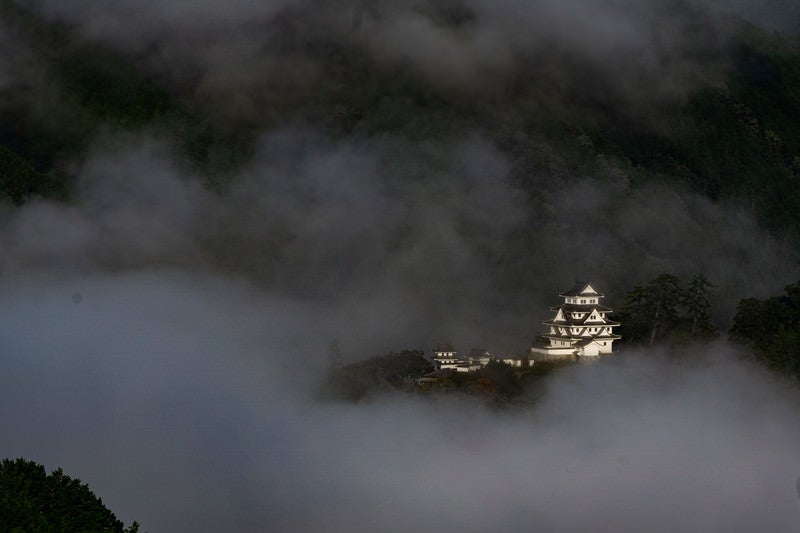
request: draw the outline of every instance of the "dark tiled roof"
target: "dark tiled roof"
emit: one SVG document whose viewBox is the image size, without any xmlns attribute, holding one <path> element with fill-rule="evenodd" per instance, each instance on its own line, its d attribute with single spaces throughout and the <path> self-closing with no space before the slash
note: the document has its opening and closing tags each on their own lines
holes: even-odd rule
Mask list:
<svg viewBox="0 0 800 533">
<path fill-rule="evenodd" d="M 436 347 L 435 351 L 438 352 L 453 352 L 455 351 L 452 345 L 448 344 L 438 344 Z"/>
<path fill-rule="evenodd" d="M 569 334 L 562 335 L 560 334 L 552 334 L 546 333 L 541 336 L 542 338 L 551 339 L 565 340 L 574 339 L 579 339 L 584 338 L 578 334 L 573 335 Z"/>
<path fill-rule="evenodd" d="M 562 321 L 549 320 L 543 322 L 543 325 L 558 327 L 572 327 L 577 326 L 594 327 L 617 326 L 621 323 L 608 320 L 607 319 L 603 322 L 594 321 L 590 322 L 588 320 L 588 316 L 580 319 L 567 318 L 569 319 Z"/>
<path fill-rule="evenodd" d="M 544 335 L 540 335 L 535 338 L 532 344 L 533 347 L 537 347 L 544 348 L 549 347 L 550 343 L 548 337 Z"/>
<path fill-rule="evenodd" d="M 427 374 L 422 377 L 425 378 L 445 378 L 451 375 L 456 372 L 455 369 L 440 369 Z"/>
<path fill-rule="evenodd" d="M 565 312 L 571 312 L 575 311 L 586 312 L 590 312 L 591 309 L 596 309 L 600 312 L 614 312 L 611 308 L 596 304 L 564 304 L 557 307 L 551 308 L 551 310 L 556 311 L 561 308 Z"/>
</svg>

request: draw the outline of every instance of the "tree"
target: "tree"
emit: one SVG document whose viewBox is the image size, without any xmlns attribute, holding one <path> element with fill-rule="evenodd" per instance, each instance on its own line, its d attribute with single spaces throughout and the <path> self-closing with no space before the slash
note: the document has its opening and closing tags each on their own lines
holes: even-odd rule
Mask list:
<svg viewBox="0 0 800 533">
<path fill-rule="evenodd" d="M 700 340 L 712 338 L 718 334 L 711 318 L 709 296 L 712 283 L 702 274 L 694 276 L 687 285 L 686 291 L 682 289 L 680 279 L 670 274 L 661 274 L 644 286 L 635 286 L 626 296 L 624 304 L 617 315 L 621 323 L 620 332 L 625 342 L 654 344 L 659 341 L 687 338 L 694 340 Z"/>
<path fill-rule="evenodd" d="M 681 293 L 679 278 L 669 274 L 663 274 L 649 282 L 646 286 L 636 286 L 627 295 L 619 316 L 622 326 L 621 330 L 623 338 L 630 342 L 642 342 L 646 341 L 648 345 L 653 345 L 656 340 L 667 336 L 680 322 L 678 308 L 681 302 Z"/>
<path fill-rule="evenodd" d="M 485 380 L 490 390 L 496 394 L 498 398 L 506 401 L 521 394 L 523 390 L 521 382 L 516 372 L 513 367 L 500 361 L 492 360 L 485 366 L 474 373 L 475 380 L 479 382 Z"/>
<path fill-rule="evenodd" d="M 692 339 L 705 339 L 717 336 L 718 332 L 711 319 L 710 310 L 711 307 L 708 298 L 710 291 L 713 286 L 709 280 L 702 274 L 698 274 L 690 280 L 682 299 L 682 303 L 686 310 L 687 314 L 687 318 L 690 324 L 690 335 Z"/>
<path fill-rule="evenodd" d="M 355 401 L 362 400 L 379 391 L 403 389 L 407 384 L 433 370 L 432 364 L 426 359 L 422 351 L 414 350 L 405 350 L 399 353 L 391 353 L 381 356 L 372 357 L 364 361 L 343 365 L 330 367 L 324 378 L 319 391 L 322 397 L 328 399 Z"/>
<path fill-rule="evenodd" d="M 646 287 L 652 309 L 652 326 L 648 344 L 653 345 L 658 335 L 664 335 L 679 324 L 678 306 L 681 300 L 680 282 L 678 278 L 669 274 L 661 274 Z"/>
<path fill-rule="evenodd" d="M 42 465 L 21 458 L 13 460 L 4 458 L 0 464 L 0 522 L 3 531 L 19 532 L 38 531 L 65 532 L 87 532 L 134 533 L 138 531 L 138 523 L 134 522 L 126 530 L 113 513 L 104 506 L 101 499 L 95 496 L 87 485 L 64 474 L 61 469 L 55 470 L 48 475 Z"/>
<path fill-rule="evenodd" d="M 621 324 L 620 330 L 624 341 L 630 343 L 637 343 L 642 342 L 649 338 L 652 327 L 652 303 L 646 287 L 640 286 L 635 286 L 626 296 L 623 306 L 617 314 L 617 318 Z"/>
<path fill-rule="evenodd" d="M 800 282 L 785 287 L 786 295 L 760 300 L 753 298 L 744 299 L 739 303 L 730 334 L 731 340 L 743 343 L 749 346 L 759 361 L 778 372 L 800 378 Z"/>
</svg>

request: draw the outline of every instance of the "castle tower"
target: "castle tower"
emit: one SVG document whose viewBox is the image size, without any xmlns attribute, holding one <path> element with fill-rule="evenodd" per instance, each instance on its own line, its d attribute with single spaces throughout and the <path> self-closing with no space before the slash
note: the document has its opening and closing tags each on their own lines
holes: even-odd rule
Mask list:
<svg viewBox="0 0 800 533">
<path fill-rule="evenodd" d="M 440 344 L 435 347 L 433 361 L 437 370 L 451 368 L 456 368 L 461 361 L 452 345 L 448 344 Z"/>
<path fill-rule="evenodd" d="M 613 342 L 621 337 L 612 331 L 620 324 L 609 319 L 608 315 L 612 313 L 612 309 L 600 305 L 600 300 L 605 296 L 596 291 L 589 282 L 577 282 L 571 289 L 559 295 L 563 300 L 561 306 L 550 309 L 556 313 L 553 318 L 542 323 L 548 330 L 535 340 L 530 350 L 531 359 L 536 360 L 568 359 L 573 358 L 590 358 L 612 353 Z"/>
</svg>

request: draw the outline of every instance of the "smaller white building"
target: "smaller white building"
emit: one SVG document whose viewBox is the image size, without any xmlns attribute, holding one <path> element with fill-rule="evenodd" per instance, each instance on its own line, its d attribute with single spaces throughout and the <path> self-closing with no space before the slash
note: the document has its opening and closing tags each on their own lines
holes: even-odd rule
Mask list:
<svg viewBox="0 0 800 533">
<path fill-rule="evenodd" d="M 460 372 L 473 372 L 485 366 L 493 358 L 488 351 L 480 349 L 472 349 L 468 355 L 461 355 L 449 344 L 439 344 L 434 351 L 433 361 L 437 370 L 444 370 L 451 369 Z"/>
<path fill-rule="evenodd" d="M 523 368 L 527 363 L 527 358 L 518 358 L 506 356 L 498 357 L 493 356 L 488 350 L 480 348 L 472 348 L 469 353 L 464 355 L 460 354 L 449 344 L 438 344 L 434 351 L 433 361 L 437 371 L 450 369 L 460 372 L 473 372 L 478 370 L 489 364 L 490 361 L 497 360 L 516 368 Z"/>
<path fill-rule="evenodd" d="M 451 344 L 438 344 L 434 351 L 433 361 L 437 370 L 452 368 L 456 367 L 460 361 L 456 351 Z"/>
</svg>

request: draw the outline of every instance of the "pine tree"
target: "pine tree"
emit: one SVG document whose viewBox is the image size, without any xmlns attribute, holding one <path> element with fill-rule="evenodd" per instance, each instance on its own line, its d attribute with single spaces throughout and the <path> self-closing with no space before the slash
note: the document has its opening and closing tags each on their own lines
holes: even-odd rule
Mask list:
<svg viewBox="0 0 800 533">
<path fill-rule="evenodd" d="M 636 286 L 626 294 L 625 300 L 620 310 L 617 314 L 617 318 L 621 324 L 621 328 L 622 336 L 625 342 L 634 343 L 639 342 L 646 337 L 649 330 L 648 326 L 649 322 L 647 315 L 648 314 L 646 292 L 645 288 L 641 286 Z"/>
<path fill-rule="evenodd" d="M 680 281 L 676 276 L 668 274 L 662 274 L 649 283 L 646 289 L 648 302 L 652 309 L 651 331 L 648 344 L 653 345 L 656 339 L 667 334 L 673 330 L 679 322 L 678 306 L 681 302 L 681 296 Z"/>
<path fill-rule="evenodd" d="M 707 339 L 718 335 L 718 331 L 712 321 L 710 311 L 709 295 L 710 291 L 713 287 L 712 283 L 702 274 L 698 274 L 691 279 L 683 296 L 682 302 L 687 312 L 687 319 L 690 324 L 690 335 L 692 339 Z"/>
<path fill-rule="evenodd" d="M 627 342 L 645 342 L 649 345 L 653 345 L 657 340 L 667 337 L 677 328 L 680 322 L 679 308 L 681 304 L 682 292 L 679 279 L 671 274 L 662 274 L 644 286 L 636 286 L 626 296 L 625 302 L 618 316 L 621 323 L 621 333 Z"/>
</svg>

